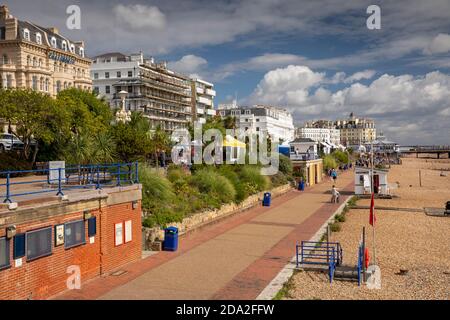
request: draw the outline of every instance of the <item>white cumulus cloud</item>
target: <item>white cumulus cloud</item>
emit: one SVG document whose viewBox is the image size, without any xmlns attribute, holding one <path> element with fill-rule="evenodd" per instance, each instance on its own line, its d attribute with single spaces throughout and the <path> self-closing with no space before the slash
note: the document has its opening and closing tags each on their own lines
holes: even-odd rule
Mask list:
<svg viewBox="0 0 450 320">
<path fill-rule="evenodd" d="M 207 60 L 201 57 L 194 55 L 184 55 L 179 61 L 169 62 L 169 67 L 175 71 L 187 75 L 194 77 L 194 76 L 199 77 L 197 76 L 203 72 L 208 64 Z"/>
<path fill-rule="evenodd" d="M 441 33 L 440 34 L 436 36 L 425 50 L 425 53 L 430 54 L 440 54 L 450 52 L 450 35 Z"/>
<path fill-rule="evenodd" d="M 154 6 L 148 6 L 139 4 L 133 5 L 125 5 L 119 4 L 114 7 L 113 10 L 117 19 L 122 23 L 129 26 L 134 29 L 142 29 L 146 28 L 157 29 L 162 29 L 166 24 L 166 18 L 164 14 L 160 11 L 158 7 Z"/>
<path fill-rule="evenodd" d="M 267 72 L 250 96 L 245 101 L 249 103 L 272 104 L 287 108 L 294 114 L 294 118 L 299 123 L 315 118 L 324 118 L 335 119 L 347 116 L 350 112 L 354 112 L 358 115 L 373 117 L 389 137 L 403 143 L 450 143 L 450 75 L 435 71 L 422 76 L 384 74 L 377 78 L 367 85 L 357 82 L 353 83 L 342 89 L 332 92 L 326 86 L 331 82 L 322 73 L 318 73 L 304 66 L 290 66 Z M 376 71 L 356 73 L 346 79 L 350 78 L 354 81 L 372 78 Z M 343 80 L 343 75 L 339 74 L 335 77 Z"/>
</svg>

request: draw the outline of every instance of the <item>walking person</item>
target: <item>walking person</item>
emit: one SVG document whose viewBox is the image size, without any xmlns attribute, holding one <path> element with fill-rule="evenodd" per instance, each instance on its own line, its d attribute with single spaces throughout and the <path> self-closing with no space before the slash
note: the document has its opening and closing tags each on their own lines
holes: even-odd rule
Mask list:
<svg viewBox="0 0 450 320">
<path fill-rule="evenodd" d="M 336 182 L 337 178 L 337 172 L 333 167 L 332 173 L 331 171 L 331 176 L 334 182 Z"/>
<path fill-rule="evenodd" d="M 336 189 L 335 185 L 332 186 L 331 195 L 332 193 L 331 203 L 339 203 L 339 199 L 340 195 L 339 191 Z"/>
<path fill-rule="evenodd" d="M 167 167 L 166 166 L 166 155 L 164 150 L 163 149 L 160 153 L 160 166 L 163 168 Z"/>
</svg>

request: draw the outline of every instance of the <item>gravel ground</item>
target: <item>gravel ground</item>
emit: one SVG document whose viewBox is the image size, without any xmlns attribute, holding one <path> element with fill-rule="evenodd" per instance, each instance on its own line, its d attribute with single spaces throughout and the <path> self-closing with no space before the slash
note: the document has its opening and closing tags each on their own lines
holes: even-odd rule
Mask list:
<svg viewBox="0 0 450 320">
<path fill-rule="evenodd" d="M 450 233 L 450 218 L 427 216 L 423 213 L 417 213 L 397 211 L 377 210 L 376 214 L 377 218 L 376 233 L 376 260 L 381 269 L 382 288 L 378 290 L 369 290 L 364 286 L 358 287 L 356 282 L 335 281 L 330 285 L 326 274 L 305 271 L 295 274 L 292 280 L 293 285 L 290 291 L 288 299 L 444 299 L 450 299 L 450 243 L 448 237 Z M 418 208 L 429 207 L 443 207 L 444 203 L 450 200 L 450 172 L 444 177 L 440 177 L 440 172 L 432 169 L 450 168 L 450 160 L 430 160 L 409 158 L 404 160 L 402 166 L 393 166 L 388 175 L 389 183 L 399 182 L 400 187 L 391 191 L 400 198 L 387 200 L 376 200 L 375 204 L 381 206 Z M 367 234 L 366 239 L 372 260 L 373 256 L 372 227 L 368 224 L 369 216 L 368 210 L 351 210 L 347 215 L 341 231 L 332 235 L 332 240 L 341 242 L 344 253 L 344 265 L 356 265 L 358 244 L 362 227 L 365 226 Z M 419 168 L 422 172 L 422 187 L 419 186 L 418 173 Z M 359 200 L 358 204 L 369 205 L 369 200 Z M 400 269 L 408 270 L 407 275 L 398 275 Z"/>
</svg>

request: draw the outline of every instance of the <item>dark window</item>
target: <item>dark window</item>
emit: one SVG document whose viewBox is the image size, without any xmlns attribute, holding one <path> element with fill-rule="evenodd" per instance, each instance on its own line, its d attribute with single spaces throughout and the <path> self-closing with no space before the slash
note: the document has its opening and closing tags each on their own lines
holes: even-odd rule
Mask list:
<svg viewBox="0 0 450 320">
<path fill-rule="evenodd" d="M 43 257 L 51 254 L 52 246 L 52 227 L 46 228 L 28 232 L 26 234 L 26 245 L 27 259 L 28 261 Z"/>
<path fill-rule="evenodd" d="M 133 91 L 133 87 L 132 86 L 128 86 L 128 93 L 132 93 Z"/>
<path fill-rule="evenodd" d="M 95 94 L 99 94 L 99 87 L 94 87 L 93 91 Z"/>
<path fill-rule="evenodd" d="M 84 220 L 79 220 L 81 221 L 70 222 L 65 224 L 65 241 L 64 245 L 66 249 L 69 248 L 80 245 L 85 243 L 85 225 Z"/>
<path fill-rule="evenodd" d="M 128 77 L 132 77 L 133 75 L 132 71 L 128 71 Z"/>
<path fill-rule="evenodd" d="M 98 79 L 98 73 L 94 73 L 94 79 Z"/>
<path fill-rule="evenodd" d="M 18 234 L 14 236 L 13 243 L 13 258 L 16 259 L 21 258 L 25 256 L 25 234 Z"/>
<path fill-rule="evenodd" d="M 109 72 L 105 72 L 105 78 L 109 78 Z"/>
<path fill-rule="evenodd" d="M 11 266 L 10 265 L 10 257 L 9 240 L 4 237 L 5 238 L 0 238 L 0 269 Z"/>
<path fill-rule="evenodd" d="M 117 71 L 117 78 L 121 78 L 121 72 L 119 71 Z"/>
<path fill-rule="evenodd" d="M 3 40 L 5 39 L 5 29 L 6 31 L 5 27 L 0 27 L 0 39 Z"/>
<path fill-rule="evenodd" d="M 110 92 L 110 86 L 105 86 L 105 91 L 108 95 Z"/>
<path fill-rule="evenodd" d="M 96 235 L 96 217 L 92 217 L 88 219 L 88 237 L 91 237 Z"/>
</svg>

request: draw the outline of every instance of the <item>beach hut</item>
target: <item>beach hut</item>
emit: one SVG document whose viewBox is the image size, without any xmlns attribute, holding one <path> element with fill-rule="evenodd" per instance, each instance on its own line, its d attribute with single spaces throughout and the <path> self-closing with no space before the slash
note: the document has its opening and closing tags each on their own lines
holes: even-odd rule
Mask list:
<svg viewBox="0 0 450 320">
<path fill-rule="evenodd" d="M 355 195 L 371 194 L 371 182 L 370 184 L 371 168 L 355 167 Z M 374 194 L 389 195 L 388 180 L 388 170 L 380 169 L 374 169 L 373 177 L 374 183 Z"/>
</svg>

